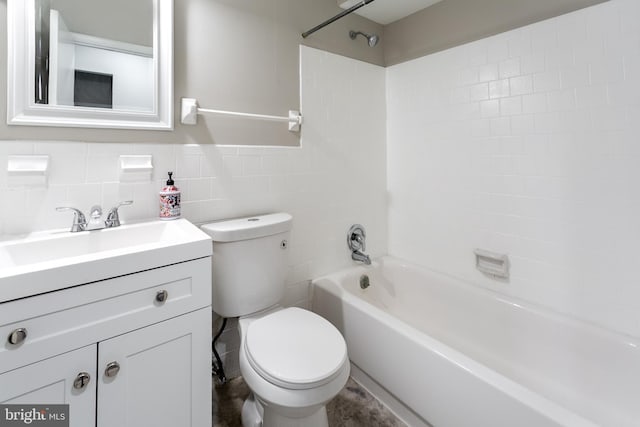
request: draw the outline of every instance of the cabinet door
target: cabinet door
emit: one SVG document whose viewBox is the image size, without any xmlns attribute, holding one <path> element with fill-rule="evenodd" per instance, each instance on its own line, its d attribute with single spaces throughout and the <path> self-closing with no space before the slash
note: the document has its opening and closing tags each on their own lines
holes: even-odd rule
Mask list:
<svg viewBox="0 0 640 427">
<path fill-rule="evenodd" d="M 211 426 L 211 330 L 211 308 L 205 308 L 98 343 L 98 373 L 100 377 L 98 389 L 98 427 L 196 427 Z"/>
<path fill-rule="evenodd" d="M 97 345 L 91 345 L 13 370 L 0 374 L 0 403 L 7 404 L 70 404 L 70 427 L 86 427 L 95 425 L 96 384 L 96 369 Z M 74 382 L 78 375 L 84 372 L 89 375 L 89 379 L 83 382 L 84 386 L 80 388 L 74 388 Z"/>
</svg>

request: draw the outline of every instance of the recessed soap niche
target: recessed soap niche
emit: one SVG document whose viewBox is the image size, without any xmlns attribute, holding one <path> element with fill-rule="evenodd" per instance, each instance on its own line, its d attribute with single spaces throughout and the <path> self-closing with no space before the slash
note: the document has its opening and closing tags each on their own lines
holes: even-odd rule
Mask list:
<svg viewBox="0 0 640 427">
<path fill-rule="evenodd" d="M 153 169 L 152 155 L 119 155 L 119 178 L 120 182 L 132 182 L 151 181 L 152 177 Z"/>
<path fill-rule="evenodd" d="M 8 185 L 11 187 L 46 187 L 48 182 L 48 175 L 50 162 L 48 155 L 9 155 L 7 163 Z"/>
</svg>

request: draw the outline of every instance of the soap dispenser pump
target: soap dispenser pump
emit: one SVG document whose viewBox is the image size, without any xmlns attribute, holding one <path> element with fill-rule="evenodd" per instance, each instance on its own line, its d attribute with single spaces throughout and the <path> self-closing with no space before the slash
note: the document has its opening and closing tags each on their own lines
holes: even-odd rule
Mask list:
<svg viewBox="0 0 640 427">
<path fill-rule="evenodd" d="M 160 219 L 165 220 L 170 220 L 179 218 L 181 213 L 180 203 L 181 195 L 180 190 L 175 186 L 172 178 L 173 172 L 168 172 L 169 179 L 166 182 L 166 186 L 162 188 L 159 194 L 160 198 Z"/>
</svg>

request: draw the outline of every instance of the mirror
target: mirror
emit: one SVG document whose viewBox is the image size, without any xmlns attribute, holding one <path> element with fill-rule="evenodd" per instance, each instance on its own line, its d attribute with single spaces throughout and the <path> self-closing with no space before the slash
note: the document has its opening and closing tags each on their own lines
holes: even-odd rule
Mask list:
<svg viewBox="0 0 640 427">
<path fill-rule="evenodd" d="M 8 35 L 9 39 L 8 76 L 8 125 L 29 125 L 172 130 L 173 102 L 172 46 L 173 42 L 173 0 L 14 0 L 8 0 Z"/>
</svg>

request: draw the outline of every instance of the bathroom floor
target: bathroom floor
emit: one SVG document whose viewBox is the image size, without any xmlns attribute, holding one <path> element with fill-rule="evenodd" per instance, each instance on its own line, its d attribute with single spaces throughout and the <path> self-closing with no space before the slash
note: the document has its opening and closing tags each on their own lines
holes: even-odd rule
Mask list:
<svg viewBox="0 0 640 427">
<path fill-rule="evenodd" d="M 395 417 L 392 413 L 357 383 L 350 378 L 343 390 L 332 401 L 327 404 L 327 411 L 330 427 L 405 427 L 406 425 Z M 249 395 L 249 390 L 242 378 L 238 377 L 221 386 L 215 386 L 214 391 L 213 420 L 213 427 L 241 427 L 241 410 L 243 401 Z"/>
</svg>

